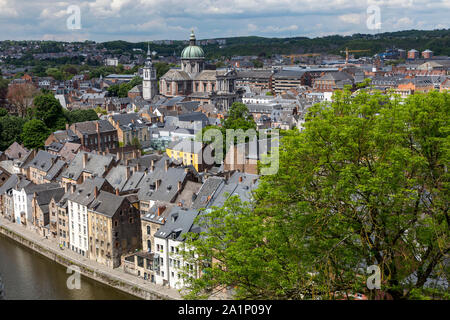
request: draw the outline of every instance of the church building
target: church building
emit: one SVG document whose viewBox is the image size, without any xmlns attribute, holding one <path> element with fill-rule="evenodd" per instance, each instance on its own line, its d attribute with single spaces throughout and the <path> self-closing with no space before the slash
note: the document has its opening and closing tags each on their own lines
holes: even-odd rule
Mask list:
<svg viewBox="0 0 450 320">
<path fill-rule="evenodd" d="M 170 69 L 166 74 L 161 77 L 159 91 L 160 95 L 167 97 L 186 96 L 192 101 L 198 101 L 202 104 L 211 104 L 216 105 L 219 110 L 228 110 L 232 103 L 241 99 L 236 89 L 235 84 L 237 74 L 235 70 L 206 70 L 205 57 L 203 49 L 196 45 L 196 39 L 193 31 L 191 32 L 189 46 L 183 49 L 181 56 L 181 69 Z"/>
</svg>

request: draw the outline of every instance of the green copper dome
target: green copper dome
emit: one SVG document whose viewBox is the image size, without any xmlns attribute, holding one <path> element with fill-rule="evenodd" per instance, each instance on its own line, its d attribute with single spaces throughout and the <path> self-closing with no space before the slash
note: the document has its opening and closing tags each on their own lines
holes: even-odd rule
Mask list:
<svg viewBox="0 0 450 320">
<path fill-rule="evenodd" d="M 184 59 L 195 59 L 204 58 L 204 52 L 202 48 L 196 45 L 196 40 L 193 29 L 192 32 L 190 36 L 190 44 L 188 47 L 184 48 L 181 54 L 181 58 Z"/>
</svg>

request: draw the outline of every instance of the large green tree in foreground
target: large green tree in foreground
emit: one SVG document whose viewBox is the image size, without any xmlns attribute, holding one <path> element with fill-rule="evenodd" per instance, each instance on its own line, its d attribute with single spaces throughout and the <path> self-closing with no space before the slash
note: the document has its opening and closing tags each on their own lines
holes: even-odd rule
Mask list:
<svg viewBox="0 0 450 320">
<path fill-rule="evenodd" d="M 390 297 L 397 299 L 412 299 L 433 297 L 450 298 L 443 285 L 448 284 L 450 271 L 448 263 L 450 243 L 449 220 L 449 131 L 450 97 L 448 93 L 417 94 L 408 98 L 404 103 L 398 98 L 362 93 L 352 98 L 349 92 L 337 92 L 331 105 L 317 105 L 310 108 L 304 131 L 291 133 L 281 139 L 278 173 L 262 178 L 253 203 L 242 203 L 235 197 L 231 197 L 222 208 L 203 213 L 198 223 L 208 231 L 188 238 L 187 243 L 193 246 L 202 264 L 200 268 L 202 275 L 198 280 L 187 277 L 189 298 L 204 298 L 223 288 L 231 289 L 236 299 L 302 299 L 350 297 L 352 293 L 364 292 L 371 298 Z M 368 290 L 366 284 L 368 276 L 367 266 L 376 265 L 381 269 L 381 290 Z"/>
</svg>

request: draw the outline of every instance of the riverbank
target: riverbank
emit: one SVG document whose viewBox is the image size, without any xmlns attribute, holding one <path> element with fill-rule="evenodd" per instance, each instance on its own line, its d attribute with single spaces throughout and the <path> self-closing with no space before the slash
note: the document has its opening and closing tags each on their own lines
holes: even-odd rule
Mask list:
<svg viewBox="0 0 450 320">
<path fill-rule="evenodd" d="M 119 269 L 110 269 L 91 260 L 84 258 L 69 250 L 61 250 L 56 242 L 42 237 L 23 227 L 8 221 L 0 217 L 0 233 L 20 244 L 65 267 L 72 265 L 79 267 L 82 275 L 121 291 L 146 300 L 170 300 L 181 299 L 181 296 L 177 290 L 157 285 L 126 273 Z"/>
</svg>

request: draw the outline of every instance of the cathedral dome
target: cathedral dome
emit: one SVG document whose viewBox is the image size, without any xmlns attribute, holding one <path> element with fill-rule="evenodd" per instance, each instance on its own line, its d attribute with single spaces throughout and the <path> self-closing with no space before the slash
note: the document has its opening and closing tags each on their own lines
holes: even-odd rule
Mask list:
<svg viewBox="0 0 450 320">
<path fill-rule="evenodd" d="M 196 45 L 196 40 L 193 30 L 190 36 L 190 44 L 188 47 L 184 48 L 181 54 L 181 58 L 184 59 L 199 59 L 204 58 L 204 52 L 202 48 Z"/>
</svg>

